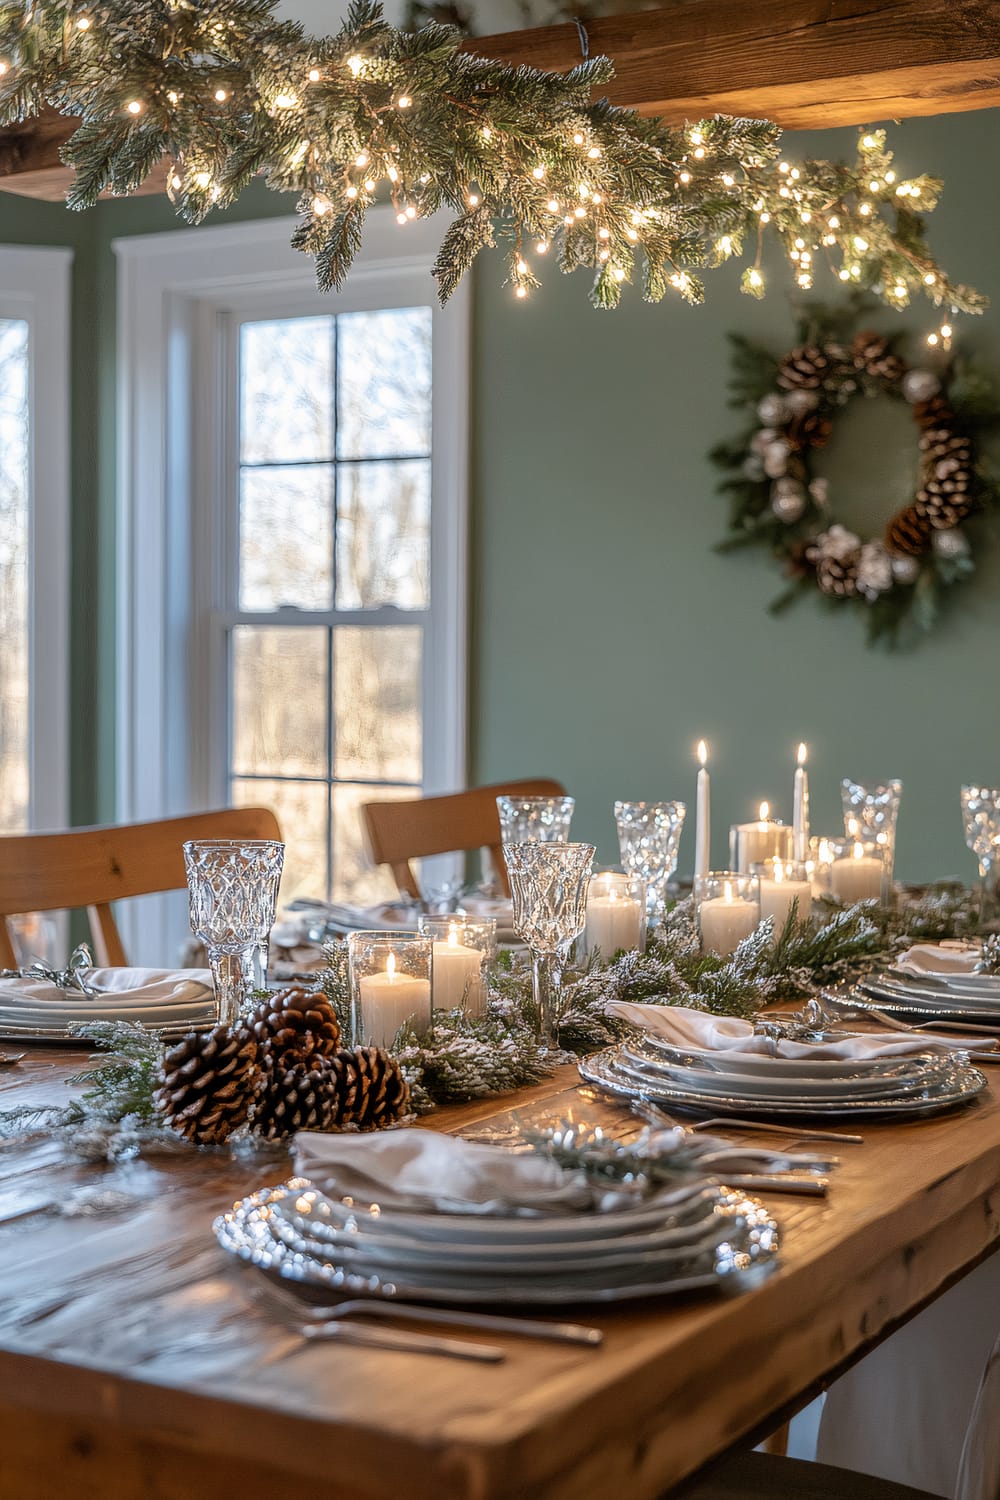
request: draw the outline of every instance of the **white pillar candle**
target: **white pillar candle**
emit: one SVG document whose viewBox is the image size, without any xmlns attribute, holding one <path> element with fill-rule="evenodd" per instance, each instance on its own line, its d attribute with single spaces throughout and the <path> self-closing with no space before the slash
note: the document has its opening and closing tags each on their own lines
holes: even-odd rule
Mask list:
<svg viewBox="0 0 1000 1500">
<path fill-rule="evenodd" d="M 851 855 L 834 860 L 830 869 L 830 882 L 832 894 L 847 906 L 865 899 L 881 899 L 883 865 L 881 859 L 866 855 L 864 843 L 859 842 L 854 844 Z"/>
<path fill-rule="evenodd" d="M 749 901 L 733 894 L 731 883 L 725 882 L 723 895 L 702 901 L 698 910 L 698 917 L 703 951 L 713 951 L 721 956 L 727 956 L 734 952 L 740 942 L 755 930 L 759 921 L 759 907 L 756 901 Z"/>
<path fill-rule="evenodd" d="M 758 822 L 734 825 L 730 828 L 730 868 L 741 873 L 748 873 L 753 865 L 772 858 L 789 859 L 791 851 L 792 830 L 785 825 L 769 818 L 769 803 L 761 802 Z"/>
<path fill-rule="evenodd" d="M 806 862 L 810 878 L 813 898 L 816 899 L 831 893 L 831 869 L 834 859 L 833 851 L 829 840 L 825 838 L 818 838 L 815 858 Z"/>
<path fill-rule="evenodd" d="M 776 937 L 780 935 L 786 923 L 793 904 L 797 901 L 797 919 L 802 922 L 810 916 L 812 899 L 812 888 L 809 879 L 789 878 L 780 861 L 776 861 L 768 865 L 766 874 L 762 869 L 759 880 L 760 898 L 760 919 L 772 918 Z"/>
<path fill-rule="evenodd" d="M 609 961 L 618 950 L 630 951 L 642 947 L 643 911 L 638 901 L 611 888 L 603 895 L 598 888 L 597 893 L 588 896 L 586 908 L 585 945 L 588 952 L 598 947 L 603 958 Z"/>
<path fill-rule="evenodd" d="M 708 749 L 705 740 L 700 740 L 697 747 L 697 753 L 700 764 L 697 780 L 695 875 L 703 876 L 708 874 L 710 867 L 710 779 L 707 767 Z"/>
<path fill-rule="evenodd" d="M 480 1017 L 485 1013 L 485 998 L 482 974 L 483 951 L 461 943 L 457 924 L 451 924 L 447 940 L 433 942 L 433 1001 L 435 1009 L 441 1011 L 462 1008 L 471 1016 Z"/>
<path fill-rule="evenodd" d="M 401 1026 L 409 1020 L 416 1031 L 419 1035 L 429 1028 L 431 1019 L 431 981 L 396 972 L 395 954 L 389 953 L 385 971 L 359 977 L 359 991 L 362 1036 L 366 1045 L 390 1047 Z"/>
<path fill-rule="evenodd" d="M 803 861 L 807 858 L 809 843 L 809 800 L 808 777 L 806 769 L 807 748 L 804 742 L 799 744 L 797 756 L 797 766 L 794 779 L 793 814 L 793 858 L 797 861 Z"/>
</svg>

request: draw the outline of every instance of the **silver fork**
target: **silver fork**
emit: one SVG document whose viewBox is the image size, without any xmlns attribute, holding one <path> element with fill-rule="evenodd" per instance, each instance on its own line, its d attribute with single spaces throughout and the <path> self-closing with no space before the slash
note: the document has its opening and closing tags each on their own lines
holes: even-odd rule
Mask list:
<svg viewBox="0 0 1000 1500">
<path fill-rule="evenodd" d="M 903 1021 L 875 1007 L 865 1007 L 864 1011 L 854 1010 L 847 1001 L 842 1001 L 831 995 L 824 994 L 824 999 L 861 1019 L 873 1019 L 893 1030 L 920 1035 L 925 1035 L 935 1029 L 953 1032 L 963 1036 L 969 1036 L 971 1041 L 976 1041 L 971 1033 L 996 1037 L 995 1029 L 972 1024 L 936 1020 L 914 1025 Z M 970 1051 L 969 1055 L 972 1060 L 989 1063 L 1000 1063 L 1000 1047 L 994 1052 Z M 933 1041 L 933 1035 L 928 1039 Z"/>
<path fill-rule="evenodd" d="M 830 1141 L 846 1144 L 864 1144 L 864 1139 L 861 1135 L 799 1127 L 784 1126 L 758 1120 L 748 1120 L 720 1117 L 696 1121 L 689 1125 L 677 1120 L 650 1099 L 642 1098 L 641 1102 L 647 1114 L 645 1118 L 693 1133 L 710 1130 L 748 1130 L 803 1139 Z"/>
</svg>

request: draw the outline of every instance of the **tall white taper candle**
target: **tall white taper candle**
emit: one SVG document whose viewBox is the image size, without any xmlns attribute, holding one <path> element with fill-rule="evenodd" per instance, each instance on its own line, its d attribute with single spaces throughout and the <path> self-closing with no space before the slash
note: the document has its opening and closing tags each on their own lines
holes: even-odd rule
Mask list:
<svg viewBox="0 0 1000 1500">
<path fill-rule="evenodd" d="M 710 779 L 707 766 L 708 750 L 705 740 L 699 740 L 697 748 L 697 754 L 700 765 L 697 781 L 695 876 L 706 876 L 710 869 Z"/>
<path fill-rule="evenodd" d="M 797 764 L 794 781 L 793 824 L 793 856 L 795 861 L 803 862 L 808 858 L 809 842 L 809 800 L 808 777 L 806 769 L 807 747 L 803 741 L 798 747 Z"/>
</svg>

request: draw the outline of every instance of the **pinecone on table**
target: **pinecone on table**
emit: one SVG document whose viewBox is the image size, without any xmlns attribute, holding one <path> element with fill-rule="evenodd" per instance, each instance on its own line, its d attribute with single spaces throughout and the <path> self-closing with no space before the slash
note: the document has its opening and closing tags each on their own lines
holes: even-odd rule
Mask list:
<svg viewBox="0 0 1000 1500">
<path fill-rule="evenodd" d="M 852 557 L 842 558 L 826 555 L 817 559 L 815 566 L 817 584 L 823 593 L 836 597 L 849 597 L 858 593 L 858 569 L 857 560 Z"/>
<path fill-rule="evenodd" d="M 301 1130 L 326 1130 L 339 1122 L 339 1101 L 334 1060 L 314 1052 L 310 1055 L 286 1053 L 287 1064 L 273 1057 L 255 1100 L 252 1124 L 253 1132 L 269 1140 L 282 1139 Z"/>
<path fill-rule="evenodd" d="M 789 352 L 782 361 L 777 376 L 777 384 L 786 390 L 801 389 L 820 389 L 832 369 L 826 351 L 816 344 L 799 346 Z"/>
<path fill-rule="evenodd" d="M 887 524 L 884 541 L 888 550 L 899 555 L 919 556 L 929 548 L 932 529 L 930 522 L 913 503 L 894 515 Z"/>
<path fill-rule="evenodd" d="M 219 1025 L 208 1032 L 189 1034 L 166 1052 L 161 1064 L 160 1082 L 154 1094 L 156 1105 L 169 1124 L 189 1140 L 202 1146 L 224 1143 L 234 1130 L 247 1121 L 260 1080 L 257 1042 L 245 1028 Z"/>
<path fill-rule="evenodd" d="M 336 1091 L 338 1103 L 337 1122 L 341 1124 L 353 1123 L 364 1129 L 382 1128 L 393 1123 L 408 1113 L 410 1106 L 409 1088 L 397 1060 L 381 1047 L 360 1047 L 352 1051 L 341 1051 L 329 1066 L 336 1075 Z"/>
<path fill-rule="evenodd" d="M 266 1070 L 303 1061 L 309 1056 L 332 1057 L 341 1049 L 341 1029 L 332 1005 L 323 992 L 298 986 L 291 986 L 270 994 L 256 1007 L 248 1024 L 261 1049 L 261 1065 Z"/>
<path fill-rule="evenodd" d="M 904 371 L 903 361 L 891 351 L 888 338 L 870 331 L 862 331 L 853 340 L 852 351 L 854 364 L 857 369 L 871 377 L 894 383 L 900 380 Z"/>
</svg>

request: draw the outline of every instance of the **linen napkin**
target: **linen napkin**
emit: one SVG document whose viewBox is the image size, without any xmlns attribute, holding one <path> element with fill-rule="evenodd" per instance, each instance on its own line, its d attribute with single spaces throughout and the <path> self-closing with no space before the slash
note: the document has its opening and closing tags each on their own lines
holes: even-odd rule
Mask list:
<svg viewBox="0 0 1000 1500">
<path fill-rule="evenodd" d="M 969 1050 L 970 1038 L 885 1031 L 858 1034 L 821 1043 L 808 1043 L 783 1039 L 778 1040 L 755 1032 L 752 1023 L 738 1018 L 713 1016 L 686 1008 L 613 1001 L 606 1008 L 640 1029 L 680 1049 L 692 1051 L 724 1051 L 747 1054 L 770 1055 L 781 1058 L 826 1060 L 843 1059 L 865 1060 L 924 1052 L 938 1048 Z M 985 1039 L 987 1048 L 997 1044 L 991 1039 Z M 977 1039 L 974 1044 L 977 1050 L 985 1050 Z"/>
<path fill-rule="evenodd" d="M 895 963 L 895 967 L 905 973 L 916 976 L 951 975 L 973 975 L 981 956 L 980 944 L 916 944 L 900 954 Z"/>
<path fill-rule="evenodd" d="M 294 1140 L 295 1172 L 332 1196 L 393 1209 L 454 1214 L 534 1216 L 587 1211 L 594 1207 L 594 1194 L 582 1172 L 571 1172 L 535 1154 L 518 1155 L 499 1147 L 472 1142 L 418 1129 L 402 1129 L 375 1135 L 300 1133 Z"/>
<path fill-rule="evenodd" d="M 0 1022 L 60 1026 L 95 1020 L 138 1020 L 148 1025 L 209 1018 L 215 1009 L 215 998 L 209 969 L 173 970 L 122 967 L 89 969 L 82 974 L 92 994 L 63 989 L 48 980 L 19 978 L 0 979 Z"/>
</svg>

